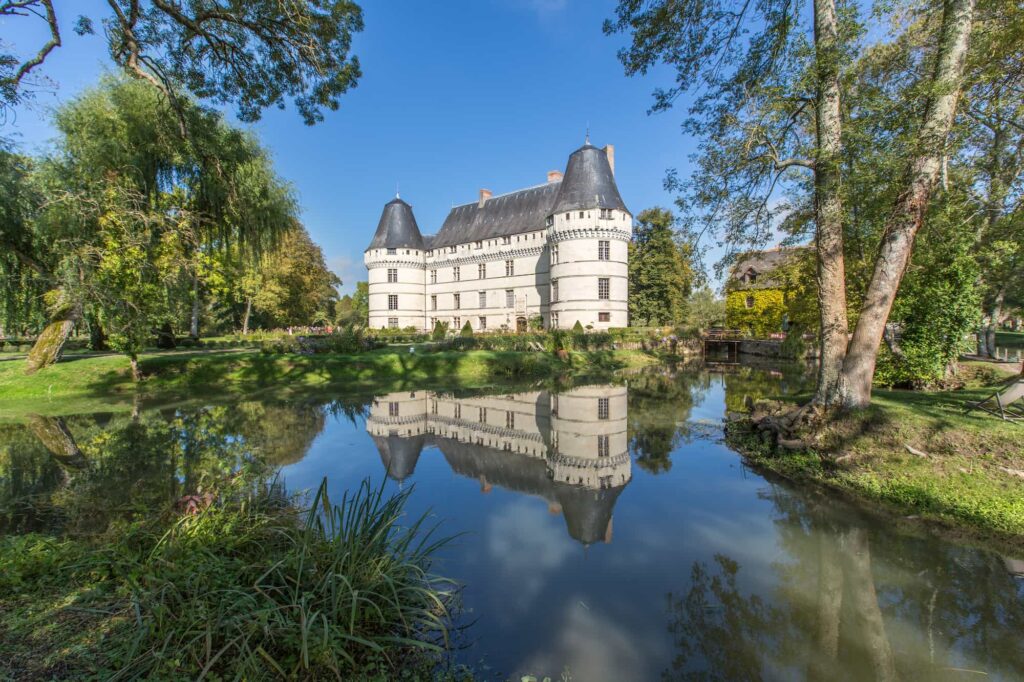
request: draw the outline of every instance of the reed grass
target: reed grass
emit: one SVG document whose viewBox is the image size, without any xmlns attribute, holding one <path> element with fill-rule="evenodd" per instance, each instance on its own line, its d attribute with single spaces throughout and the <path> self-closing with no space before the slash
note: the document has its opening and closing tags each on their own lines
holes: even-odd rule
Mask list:
<svg viewBox="0 0 1024 682">
<path fill-rule="evenodd" d="M 429 677 L 449 648 L 457 586 L 432 572 L 432 556 L 451 539 L 438 536 L 423 516 L 408 523 L 404 509 L 411 490 L 391 496 L 365 482 L 335 505 L 329 498 L 325 479 L 305 510 L 289 501 L 272 485 L 221 499 L 196 514 L 177 515 L 126 526 L 115 541 L 98 542 L 91 551 L 62 552 L 74 558 L 72 564 L 46 568 L 53 579 L 39 601 L 70 603 L 73 610 L 110 615 L 91 625 L 105 636 L 79 648 L 78 664 L 105 679 L 248 679 L 418 679 L 421 673 Z M 63 646 L 50 635 L 40 641 Z M 54 658 L 41 651 L 38 660 Z"/>
</svg>

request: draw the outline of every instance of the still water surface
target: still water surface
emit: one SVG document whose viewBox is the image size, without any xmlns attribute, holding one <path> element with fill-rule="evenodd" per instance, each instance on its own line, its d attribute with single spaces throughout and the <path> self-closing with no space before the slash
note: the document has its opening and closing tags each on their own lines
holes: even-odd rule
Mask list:
<svg viewBox="0 0 1024 682">
<path fill-rule="evenodd" d="M 282 467 L 282 479 L 291 492 L 317 487 L 325 476 L 334 499 L 366 477 L 394 488 L 413 486 L 409 514 L 431 513 L 448 533 L 464 534 L 439 557 L 438 572 L 464 584 L 460 660 L 494 677 L 571 673 L 573 680 L 722 679 L 882 679 L 927 680 L 1024 679 L 1024 584 L 1006 558 L 934 538 L 913 537 L 820 495 L 767 479 L 748 469 L 722 441 L 721 418 L 748 396 L 793 392 L 807 385 L 801 372 L 729 367 L 633 375 L 613 384 L 552 387 L 508 386 L 499 391 L 442 393 L 414 389 L 366 398 L 328 394 L 296 402 L 254 401 L 194 408 L 145 410 L 138 418 L 100 414 L 0 428 L 0 498 L 7 532 L 58 526 L 69 532 L 95 530 L 131 506 L 175 499 L 213 472 L 233 470 L 258 457 Z M 89 461 L 70 463 L 61 452 L 63 434 L 76 439 Z M 79 506 L 72 515 L 60 505 L 69 498 Z"/>
</svg>

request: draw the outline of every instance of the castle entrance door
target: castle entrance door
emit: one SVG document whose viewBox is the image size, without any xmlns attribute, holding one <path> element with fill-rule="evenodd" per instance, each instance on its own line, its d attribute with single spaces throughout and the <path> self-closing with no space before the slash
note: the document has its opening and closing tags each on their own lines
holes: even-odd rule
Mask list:
<svg viewBox="0 0 1024 682">
<path fill-rule="evenodd" d="M 527 319 L 524 317 L 517 317 L 516 322 L 516 329 L 517 333 L 525 333 L 527 330 Z"/>
</svg>

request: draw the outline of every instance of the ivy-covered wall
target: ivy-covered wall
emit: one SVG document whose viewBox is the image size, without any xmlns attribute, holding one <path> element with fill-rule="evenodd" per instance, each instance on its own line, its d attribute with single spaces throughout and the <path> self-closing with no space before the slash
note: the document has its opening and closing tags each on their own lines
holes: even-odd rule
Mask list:
<svg viewBox="0 0 1024 682">
<path fill-rule="evenodd" d="M 743 330 L 756 337 L 763 337 L 773 333 L 782 331 L 782 323 L 787 311 L 785 296 L 781 289 L 751 289 L 728 292 L 726 299 L 726 324 L 728 328 Z M 752 297 L 754 304 L 750 307 L 746 306 L 748 297 Z"/>
</svg>

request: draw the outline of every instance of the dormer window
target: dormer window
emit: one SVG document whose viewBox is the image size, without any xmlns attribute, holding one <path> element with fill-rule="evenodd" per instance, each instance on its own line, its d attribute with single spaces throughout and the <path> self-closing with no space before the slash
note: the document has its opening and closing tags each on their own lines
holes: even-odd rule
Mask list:
<svg viewBox="0 0 1024 682">
<path fill-rule="evenodd" d="M 583 211 L 580 211 L 579 214 L 579 218 L 582 219 L 586 216 L 585 215 Z"/>
<path fill-rule="evenodd" d="M 502 239 L 502 243 L 503 245 L 507 245 L 511 244 L 511 236 L 503 236 Z"/>
<path fill-rule="evenodd" d="M 546 226 L 548 227 L 552 227 L 554 223 L 554 217 L 549 215 L 546 219 Z"/>
<path fill-rule="evenodd" d="M 567 212 L 565 217 L 567 221 L 571 220 L 571 213 Z"/>
<path fill-rule="evenodd" d="M 751 267 L 745 274 L 743 278 L 744 282 L 751 284 L 755 283 L 757 279 L 758 273 Z"/>
<path fill-rule="evenodd" d="M 393 248 L 388 248 L 387 251 L 387 255 L 396 255 L 397 253 L 397 249 Z"/>
</svg>

